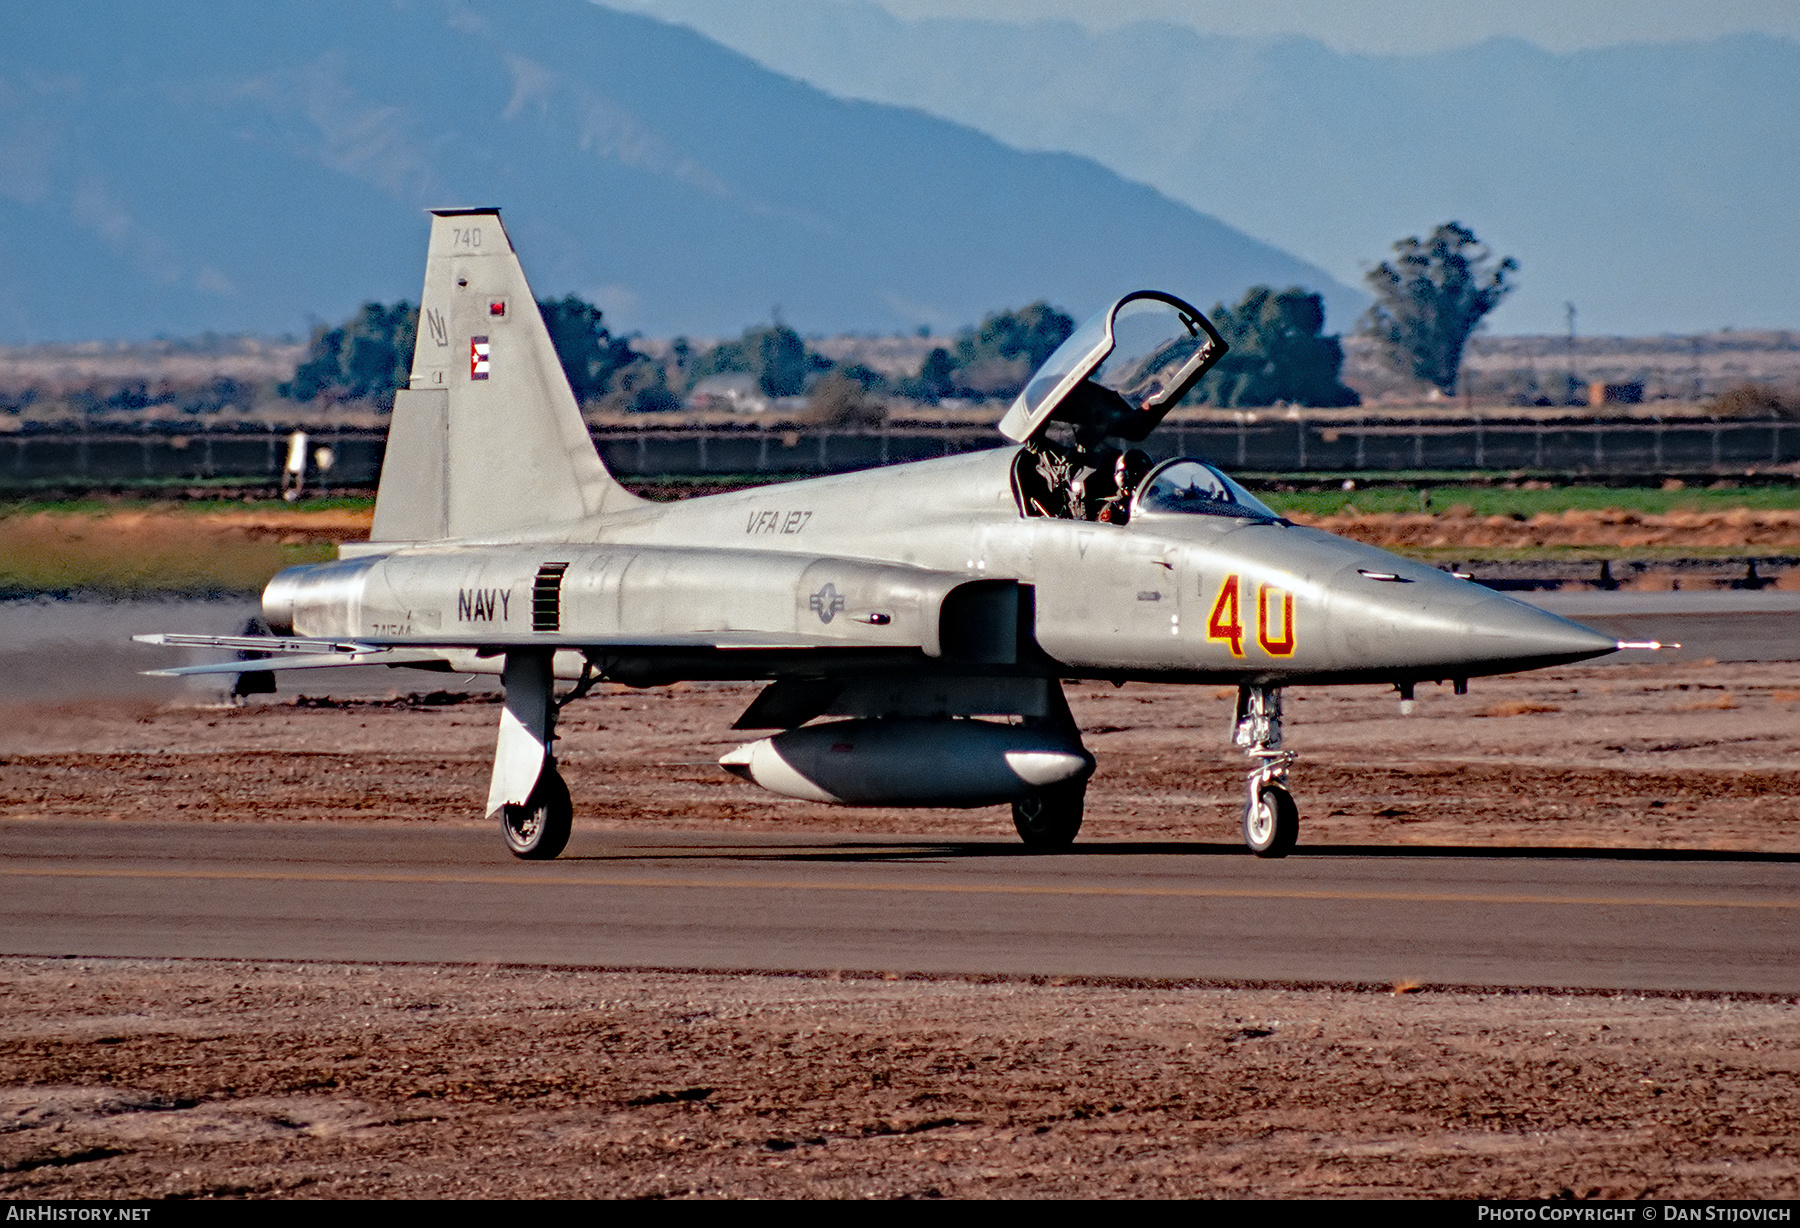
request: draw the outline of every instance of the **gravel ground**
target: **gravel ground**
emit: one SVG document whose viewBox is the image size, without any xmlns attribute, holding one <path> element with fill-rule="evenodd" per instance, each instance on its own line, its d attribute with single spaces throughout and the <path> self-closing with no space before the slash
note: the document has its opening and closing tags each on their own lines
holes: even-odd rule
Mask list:
<svg viewBox="0 0 1800 1228">
<path fill-rule="evenodd" d="M 450 1197 L 1421 1196 L 1800 1197 L 1799 1017 L 1791 1004 L 1605 996 L 1347 992 L 450 968 L 0 960 L 0 1194 L 13 1197 Z"/>
<path fill-rule="evenodd" d="M 1800 851 L 1800 663 L 1604 665 L 1473 682 L 1469 696 L 1425 685 L 1411 716 L 1381 687 L 1308 688 L 1286 692 L 1288 746 L 1302 755 L 1294 776 L 1304 843 L 1579 846 Z M 245 707 L 160 706 L 150 700 L 0 705 L 0 817 L 20 819 L 351 820 L 479 824 L 499 709 L 492 694 L 437 693 L 394 699 L 254 701 Z M 607 690 L 566 709 L 558 751 L 581 824 L 618 828 L 1011 835 L 1009 811 L 840 809 L 773 796 L 718 769 L 716 757 L 751 736 L 729 730 L 755 689 L 736 685 Z M 1235 842 L 1245 763 L 1227 744 L 1234 692 L 1229 688 L 1083 684 L 1069 687 L 1072 708 L 1101 764 L 1090 790 L 1086 835 Z"/>
<path fill-rule="evenodd" d="M 1800 1013 L 1793 1002 L 1717 998 L 923 980 L 492 968 L 0 959 L 0 1193 L 9 1196 L 1521 1196 L 1800 1197 Z M 1372 687 L 1290 692 L 1288 721 L 1307 844 L 1586 846 L 1800 851 L 1800 665 L 1594 666 L 1477 683 L 1468 697 L 1426 687 L 1412 716 Z M 278 699 L 234 709 L 133 703 L 17 705 L 0 712 L 0 817 L 51 822 L 71 818 L 476 823 L 498 709 L 478 695 L 321 705 Z M 725 686 L 610 692 L 569 708 L 561 751 L 582 824 L 737 831 L 998 833 L 1010 827 L 1005 811 L 841 811 L 769 796 L 713 767 L 751 690 Z M 1230 693 L 1203 688 L 1081 686 L 1071 703 L 1101 761 L 1086 829 L 1094 836 L 1233 841 L 1241 765 L 1225 745 Z"/>
</svg>

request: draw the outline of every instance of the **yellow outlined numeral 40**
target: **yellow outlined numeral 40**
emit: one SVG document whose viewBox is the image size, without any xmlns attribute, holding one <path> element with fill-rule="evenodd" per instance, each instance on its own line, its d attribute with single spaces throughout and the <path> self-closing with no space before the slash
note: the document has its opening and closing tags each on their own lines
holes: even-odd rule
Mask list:
<svg viewBox="0 0 1800 1228">
<path fill-rule="evenodd" d="M 1263 584 L 1256 587 L 1256 642 L 1265 654 L 1275 657 L 1288 657 L 1294 654 L 1297 644 L 1294 597 L 1291 591 L 1273 585 Z M 1243 617 L 1243 580 L 1235 574 L 1224 577 L 1207 620 L 1206 632 L 1208 641 L 1227 643 L 1233 656 L 1243 658 L 1246 633 Z"/>
<path fill-rule="evenodd" d="M 1244 628 L 1242 624 L 1240 594 L 1240 577 L 1234 574 L 1226 577 L 1222 583 L 1207 622 L 1207 637 L 1209 641 L 1228 643 L 1232 654 L 1237 657 L 1243 657 Z"/>
<path fill-rule="evenodd" d="M 1291 591 L 1268 585 L 1259 585 L 1257 598 L 1258 642 L 1263 651 L 1272 657 L 1292 657 L 1296 647 L 1294 616 L 1294 599 Z M 1280 632 L 1279 637 L 1275 633 L 1278 624 Z M 1275 617 L 1271 617 L 1271 610 L 1275 611 Z"/>
</svg>

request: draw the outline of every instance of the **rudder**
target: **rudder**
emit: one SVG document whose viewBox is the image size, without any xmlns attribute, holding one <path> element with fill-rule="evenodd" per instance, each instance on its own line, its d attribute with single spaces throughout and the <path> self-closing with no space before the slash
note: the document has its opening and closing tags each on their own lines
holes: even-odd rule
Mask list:
<svg viewBox="0 0 1800 1228">
<path fill-rule="evenodd" d="M 418 541 L 514 535 L 640 504 L 607 472 L 592 442 L 534 298 L 496 209 L 434 210 L 417 338 L 408 389 L 397 394 L 379 488 L 371 541 Z"/>
</svg>

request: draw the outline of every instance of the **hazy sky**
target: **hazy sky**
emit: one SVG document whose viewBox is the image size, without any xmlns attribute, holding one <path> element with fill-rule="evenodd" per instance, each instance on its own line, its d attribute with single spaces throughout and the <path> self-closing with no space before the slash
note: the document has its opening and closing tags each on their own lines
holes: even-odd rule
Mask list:
<svg viewBox="0 0 1800 1228">
<path fill-rule="evenodd" d="M 1524 38 L 1553 52 L 1630 42 L 1666 42 L 1708 38 L 1753 30 L 1800 40 L 1800 3 L 1795 0 L 1382 0 L 1107 0 L 1103 4 L 1093 0 L 874 0 L 900 17 L 972 17 L 1018 21 L 1061 18 L 1097 29 L 1145 19 L 1175 21 L 1208 33 L 1246 35 L 1303 34 L 1343 51 L 1393 53 L 1433 51 L 1503 35 Z M 620 0 L 619 7 L 638 7 L 629 0 Z"/>
</svg>

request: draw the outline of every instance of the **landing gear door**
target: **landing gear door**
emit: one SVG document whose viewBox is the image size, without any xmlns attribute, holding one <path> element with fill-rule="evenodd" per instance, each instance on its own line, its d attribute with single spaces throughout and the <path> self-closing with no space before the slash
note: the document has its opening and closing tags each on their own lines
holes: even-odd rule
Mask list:
<svg viewBox="0 0 1800 1228">
<path fill-rule="evenodd" d="M 1141 291 L 1126 295 L 1079 327 L 1036 371 L 998 426 L 1003 435 L 1020 443 L 1037 436 L 1051 420 L 1067 422 L 1094 438 L 1115 436 L 1132 441 L 1141 441 L 1224 354 L 1227 346 L 1213 324 L 1188 303 L 1157 291 Z"/>
</svg>

